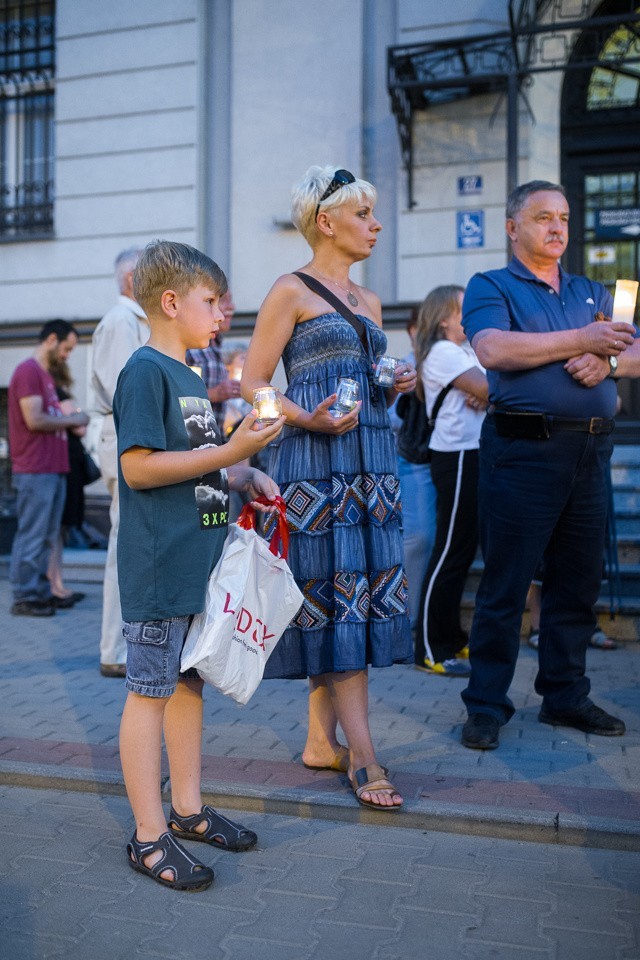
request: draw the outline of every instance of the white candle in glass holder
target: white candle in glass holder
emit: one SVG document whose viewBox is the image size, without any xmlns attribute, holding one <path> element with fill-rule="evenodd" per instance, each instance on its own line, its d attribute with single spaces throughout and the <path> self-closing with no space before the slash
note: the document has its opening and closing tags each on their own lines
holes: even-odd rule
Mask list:
<svg viewBox="0 0 640 960">
<path fill-rule="evenodd" d="M 616 285 L 612 318 L 614 321 L 625 322 L 633 324 L 639 283 L 638 281 L 624 280 L 617 280 Z"/>
<path fill-rule="evenodd" d="M 279 418 L 282 412 L 282 405 L 276 389 L 269 387 L 265 387 L 254 390 L 253 395 L 254 407 L 258 413 L 258 420 L 263 423 L 273 422 Z"/>
</svg>

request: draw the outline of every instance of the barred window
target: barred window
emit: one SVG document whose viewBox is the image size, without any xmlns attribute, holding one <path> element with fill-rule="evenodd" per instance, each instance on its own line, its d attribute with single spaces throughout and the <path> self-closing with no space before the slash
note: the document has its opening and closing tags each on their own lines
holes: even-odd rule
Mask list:
<svg viewBox="0 0 640 960">
<path fill-rule="evenodd" d="M 54 109 L 55 43 L 55 3 L 35 0 L 0 0 L 0 242 L 49 236 L 53 233 Z"/>
</svg>

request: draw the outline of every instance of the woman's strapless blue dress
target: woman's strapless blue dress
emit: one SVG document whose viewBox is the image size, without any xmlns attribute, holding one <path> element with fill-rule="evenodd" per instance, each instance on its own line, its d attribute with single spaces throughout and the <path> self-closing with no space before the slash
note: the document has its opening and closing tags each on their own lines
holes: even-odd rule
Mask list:
<svg viewBox="0 0 640 960">
<path fill-rule="evenodd" d="M 309 412 L 335 391 L 340 376 L 359 381 L 362 407 L 357 428 L 341 436 L 311 432 L 287 425 L 270 449 L 269 473 L 277 481 L 287 505 L 290 540 L 289 564 L 304 595 L 304 605 L 283 636 L 267 664 L 265 677 L 300 677 L 389 665 L 414 658 L 408 616 L 396 450 L 383 391 L 371 383 L 371 366 L 352 325 L 338 313 L 328 313 L 296 325 L 282 356 L 288 382 L 287 397 Z M 386 336 L 373 322 L 363 316 L 371 352 L 376 358 L 386 350 Z"/>
</svg>

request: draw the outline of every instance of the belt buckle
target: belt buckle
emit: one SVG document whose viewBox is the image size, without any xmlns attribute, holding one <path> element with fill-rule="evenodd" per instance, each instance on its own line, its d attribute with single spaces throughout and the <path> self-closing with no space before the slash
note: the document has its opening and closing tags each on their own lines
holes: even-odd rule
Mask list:
<svg viewBox="0 0 640 960">
<path fill-rule="evenodd" d="M 597 435 L 603 433 L 602 424 L 601 418 L 592 417 L 589 421 L 589 426 L 588 430 L 589 434 Z"/>
</svg>

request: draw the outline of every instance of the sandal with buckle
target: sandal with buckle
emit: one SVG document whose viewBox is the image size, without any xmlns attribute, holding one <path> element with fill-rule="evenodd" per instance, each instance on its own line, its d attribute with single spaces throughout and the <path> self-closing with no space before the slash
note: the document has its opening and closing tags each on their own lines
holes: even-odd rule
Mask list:
<svg viewBox="0 0 640 960">
<path fill-rule="evenodd" d="M 219 814 L 211 805 L 204 805 L 199 813 L 187 816 L 179 816 L 172 806 L 168 823 L 172 832 L 181 839 L 203 842 L 234 852 L 242 852 L 250 849 L 257 843 L 258 837 L 253 831 L 249 830 Z M 195 829 L 205 820 L 206 829 L 200 832 Z"/>
<path fill-rule="evenodd" d="M 128 862 L 133 869 L 149 876 L 164 886 L 177 890 L 196 892 L 208 888 L 214 880 L 214 871 L 191 857 L 188 852 L 166 831 L 155 841 L 139 842 L 135 832 L 127 846 Z M 144 858 L 158 850 L 162 851 L 162 857 L 150 867 L 144 863 Z M 169 869 L 173 874 L 173 880 L 168 880 L 160 875 Z"/>
<path fill-rule="evenodd" d="M 373 809 L 387 811 L 398 811 L 402 805 L 394 804 L 386 806 L 362 799 L 362 794 L 366 792 L 375 792 L 387 794 L 392 797 L 399 793 L 392 783 L 386 778 L 386 768 L 375 763 L 357 770 L 349 779 L 356 798 L 361 805 Z"/>
<path fill-rule="evenodd" d="M 331 761 L 327 764 L 314 765 L 303 762 L 303 766 L 308 769 L 315 770 L 327 770 L 346 773 L 348 771 L 349 759 L 349 751 L 347 747 L 339 744 L 337 749 Z"/>
</svg>

